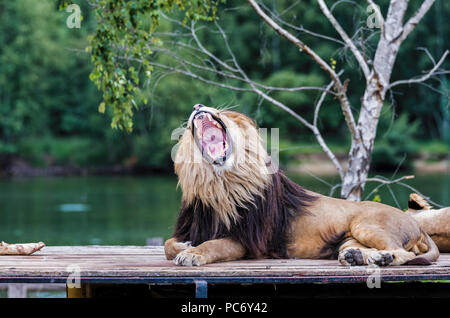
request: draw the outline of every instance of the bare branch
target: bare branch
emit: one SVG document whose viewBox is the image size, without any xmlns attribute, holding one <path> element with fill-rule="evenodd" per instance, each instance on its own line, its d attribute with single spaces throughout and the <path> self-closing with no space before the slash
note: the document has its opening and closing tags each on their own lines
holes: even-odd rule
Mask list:
<svg viewBox="0 0 450 318">
<path fill-rule="evenodd" d="M 301 116 L 285 105 L 278 101 L 274 99 L 267 94 L 258 89 L 254 84 L 248 77 L 238 63 L 236 58 L 233 52 L 230 47 L 225 33 L 220 26 L 216 22 L 216 25 L 221 34 L 227 49 L 232 58 L 233 62 L 235 66 L 253 89 L 255 93 L 273 104 L 289 113 L 301 122 L 308 128 L 312 131 L 316 138 L 319 144 L 335 166 L 341 178 L 345 176 L 342 167 L 333 153 L 329 148 L 326 143 L 316 125 L 312 125 L 306 120 Z M 327 86 L 326 90 L 328 91 L 334 83 L 333 81 Z M 322 96 L 326 94 L 325 90 Z"/>
<path fill-rule="evenodd" d="M 324 91 L 321 95 L 315 107 L 313 123 L 314 128 L 315 126 L 315 131 L 313 131 L 315 134 L 317 140 L 321 146 L 324 151 L 328 156 L 335 166 L 342 180 L 343 180 L 344 176 L 344 172 L 342 167 L 341 165 L 334 154 L 329 148 L 325 142 L 321 134 L 317 124 L 318 119 L 318 115 L 322 104 L 326 96 L 326 91 Z M 328 91 L 334 85 L 334 81 L 330 82 L 326 88 Z M 337 74 L 340 75 L 343 71 Z"/>
<path fill-rule="evenodd" d="M 253 90 L 251 89 L 238 87 L 236 86 L 226 84 L 222 82 L 219 82 L 208 79 L 198 75 L 188 70 L 184 70 L 174 67 L 168 66 L 163 64 L 150 61 L 148 61 L 148 64 L 157 67 L 176 73 L 182 74 L 201 81 L 210 84 L 224 88 L 237 91 L 253 92 Z M 139 60 L 135 61 L 141 62 L 143 62 Z M 132 59 L 130 60 L 134 60 L 136 59 Z M 122 57 L 117 57 L 120 58 Z"/>
<path fill-rule="evenodd" d="M 323 150 L 329 158 L 333 163 L 337 170 L 340 176 L 341 180 L 343 180 L 345 175 L 343 169 L 341 165 L 334 154 L 328 146 L 322 136 L 319 130 L 316 126 L 313 126 L 313 132 L 316 138 L 316 139 Z"/>
<path fill-rule="evenodd" d="M 342 187 L 342 183 L 338 183 L 331 187 L 330 191 L 328 195 L 330 197 L 332 197 L 337 188 Z"/>
<path fill-rule="evenodd" d="M 359 132 L 357 130 L 350 104 L 346 95 L 346 87 L 342 83 L 339 77 L 333 69 L 318 55 L 300 40 L 284 29 L 270 18 L 261 8 L 256 2 L 255 0 L 247 0 L 261 18 L 273 29 L 279 34 L 288 40 L 302 51 L 308 55 L 323 69 L 329 74 L 335 85 L 334 86 L 337 91 L 343 113 L 353 139 L 360 140 Z"/>
<path fill-rule="evenodd" d="M 415 192 L 434 205 L 440 208 L 441 208 L 445 207 L 433 201 L 427 196 L 426 196 L 413 187 L 409 185 L 402 182 L 400 181 L 412 179 L 416 176 L 412 175 L 408 175 L 410 176 L 405 176 L 398 178 L 394 180 L 389 180 L 381 177 L 367 178 L 366 181 L 369 182 L 377 182 L 381 184 L 376 189 L 377 189 L 381 186 L 386 185 L 390 185 L 394 184 L 402 186 L 407 188 L 414 192 Z M 374 194 L 375 188 L 374 190 L 365 198 L 368 198 L 373 192 Z"/>
<path fill-rule="evenodd" d="M 335 1 L 335 3 L 331 6 L 330 11 L 333 12 L 335 8 L 339 5 L 343 3 L 348 3 L 361 9 L 361 10 L 363 9 L 357 2 L 349 0 L 337 0 L 339 1 Z"/>
<path fill-rule="evenodd" d="M 423 17 L 428 11 L 435 1 L 436 0 L 424 0 L 421 6 L 411 18 L 407 21 L 403 27 L 403 32 L 401 38 L 402 41 L 407 38 L 407 37 L 413 30 Z"/>
<path fill-rule="evenodd" d="M 326 89 L 321 95 L 315 107 L 313 123 L 313 125 L 317 127 L 317 125 L 318 115 L 322 104 L 326 96 L 326 92 L 334 85 L 334 81 L 330 82 L 326 88 Z M 342 72 L 338 74 L 340 74 L 343 72 L 341 71 Z"/>
<path fill-rule="evenodd" d="M 184 65 L 187 65 L 195 68 L 213 73 L 220 76 L 229 78 L 237 80 L 248 83 L 249 79 L 239 76 L 234 73 L 226 72 L 219 70 L 214 67 L 210 67 L 194 63 L 180 56 L 173 51 L 165 48 L 157 47 L 149 47 L 154 51 L 160 51 L 169 56 L 173 57 L 177 61 Z M 308 86 L 296 87 L 279 87 L 269 86 L 253 81 L 252 81 L 254 85 L 262 89 L 273 91 L 278 91 L 291 92 L 302 91 L 317 90 L 334 95 L 337 94 L 329 89 L 321 87 Z M 234 63 L 237 64 L 237 62 L 227 42 L 225 33 L 217 23 L 216 25 L 222 36 L 230 54 L 233 58 Z M 199 40 L 199 47 L 198 52 L 203 53 L 210 57 L 213 54 L 206 50 Z M 218 62 L 220 59 L 214 56 L 214 61 Z M 183 46 L 193 49 L 198 49 L 188 46 Z M 236 68 L 235 70 L 241 71 L 241 69 Z M 218 63 L 221 65 L 223 63 Z M 201 58 L 197 56 L 197 58 Z"/>
<path fill-rule="evenodd" d="M 223 67 L 233 72 L 238 72 L 238 70 L 234 68 L 233 68 L 226 63 L 221 60 L 205 48 L 199 40 L 196 34 L 195 29 L 195 22 L 192 22 L 191 27 L 191 32 L 194 39 L 198 47 L 207 55 Z"/>
<path fill-rule="evenodd" d="M 417 47 L 416 50 L 424 51 L 428 57 L 429 57 L 433 64 L 434 66 L 436 63 L 436 62 L 434 58 L 430 52 L 426 47 Z"/>
<path fill-rule="evenodd" d="M 244 78 L 233 73 L 227 72 L 222 71 L 216 68 L 197 64 L 190 61 L 182 57 L 175 53 L 171 50 L 159 47 L 149 47 L 155 52 L 162 52 L 167 56 L 171 56 L 174 60 L 185 66 L 187 70 L 187 66 L 212 73 L 223 77 L 241 81 L 247 83 L 248 81 Z M 332 95 L 336 95 L 335 91 L 321 87 L 310 86 L 292 87 L 279 87 L 269 86 L 253 81 L 256 86 L 262 89 L 273 91 L 295 92 L 302 91 L 321 91 Z M 163 67 L 160 65 L 154 65 L 159 67 Z M 166 65 L 166 69 L 170 66 Z M 174 67 L 172 71 L 176 71 Z"/>
<path fill-rule="evenodd" d="M 189 54 L 199 60 L 208 62 L 209 60 L 211 66 L 197 64 L 181 56 L 175 52 L 175 50 L 157 46 L 148 46 L 153 52 L 162 52 L 167 56 L 171 56 L 176 61 L 183 65 L 186 70 L 183 72 L 191 72 L 187 67 L 189 66 L 196 69 L 209 72 L 223 77 L 232 79 L 247 83 L 247 79 L 244 78 L 235 73 L 240 71 L 236 68 L 232 68 L 235 72 L 224 71 L 217 68 L 214 62 L 220 66 L 224 63 L 230 67 L 230 65 L 225 63 L 225 61 L 221 60 L 205 48 L 196 36 L 198 47 L 193 46 L 180 41 L 166 41 L 166 43 L 188 50 Z M 330 94 L 337 95 L 334 91 L 320 87 L 309 86 L 293 87 L 275 87 L 266 85 L 253 81 L 254 85 L 265 90 L 291 92 L 316 90 L 321 91 L 325 91 Z M 183 26 L 190 31 L 186 33 L 192 38 L 195 33 L 193 26 L 189 27 Z M 217 28 L 224 38 L 225 44 L 226 42 L 225 33 L 216 22 Z M 161 35 L 166 35 L 170 37 L 174 36 L 178 33 L 160 34 Z M 212 58 L 212 60 L 205 59 L 202 55 Z M 232 54 L 231 50 L 228 46 L 228 51 Z M 176 72 L 180 73 L 180 69 Z"/>
<path fill-rule="evenodd" d="M 394 184 L 398 183 L 403 180 L 407 180 L 415 178 L 415 176 L 413 175 L 409 175 L 394 179 L 396 180 L 391 180 L 374 177 L 372 178 L 368 178 L 367 177 L 366 182 L 376 182 L 381 183 L 387 185 Z"/>
<path fill-rule="evenodd" d="M 398 85 L 405 84 L 421 83 L 427 80 L 432 76 L 436 74 L 436 71 L 445 60 L 445 59 L 449 53 L 449 50 L 448 50 L 444 52 L 444 53 L 440 60 L 439 60 L 429 72 L 422 76 L 418 78 L 415 78 L 407 80 L 402 80 L 396 81 L 390 84 L 389 88 L 391 88 Z"/>
<path fill-rule="evenodd" d="M 302 51 L 308 55 L 317 63 L 328 73 L 329 73 L 332 78 L 340 81 L 333 69 L 319 56 L 305 44 L 300 40 L 284 29 L 271 19 L 261 8 L 256 2 L 255 0 L 248 0 L 250 4 L 254 9 L 258 15 L 260 15 L 267 24 L 278 33 L 292 43 Z"/>
<path fill-rule="evenodd" d="M 341 45 L 345 46 L 345 42 L 335 38 L 314 32 L 310 30 L 306 29 L 301 25 L 300 26 L 296 26 L 283 20 L 280 18 L 281 14 L 278 15 L 274 12 L 270 10 L 267 6 L 262 3 L 260 5 L 268 12 L 269 12 L 272 18 L 279 23 L 293 29 L 294 30 L 308 34 L 315 37 L 320 38 L 337 43 Z"/>
<path fill-rule="evenodd" d="M 430 199 L 430 197 L 426 196 L 422 193 L 420 192 L 415 188 L 407 184 L 400 182 L 396 183 L 401 186 L 405 187 L 416 193 L 420 195 L 429 202 L 436 206 L 436 207 L 443 208 L 444 208 L 444 206 L 435 202 Z"/>
<path fill-rule="evenodd" d="M 354 55 L 360 66 L 365 76 L 366 80 L 368 80 L 370 74 L 370 70 L 364 58 L 359 50 L 358 50 L 353 42 L 329 10 L 324 0 L 318 0 L 319 5 L 322 11 L 327 18 L 335 29 L 339 34 L 346 44 L 350 49 Z"/>
<path fill-rule="evenodd" d="M 298 120 L 308 128 L 314 131 L 314 126 L 309 123 L 308 121 L 288 107 L 287 106 L 271 97 L 257 88 L 253 81 L 251 81 L 243 70 L 238 63 L 236 58 L 228 43 L 227 38 L 225 33 L 217 23 L 216 25 L 218 29 L 221 34 L 227 49 L 232 58 L 233 64 L 234 62 L 235 67 L 241 75 L 245 78 L 246 82 L 250 85 L 254 92 L 258 94 L 261 97 L 292 115 L 292 116 Z"/>
</svg>

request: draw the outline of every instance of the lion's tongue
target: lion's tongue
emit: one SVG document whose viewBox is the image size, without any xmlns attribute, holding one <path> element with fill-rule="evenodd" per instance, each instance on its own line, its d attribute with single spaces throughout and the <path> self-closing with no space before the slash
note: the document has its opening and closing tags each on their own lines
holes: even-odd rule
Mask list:
<svg viewBox="0 0 450 318">
<path fill-rule="evenodd" d="M 204 131 L 203 138 L 203 143 L 202 143 L 204 151 L 213 159 L 216 159 L 221 156 L 225 156 L 224 139 L 224 135 L 223 130 L 219 129 L 216 127 L 209 127 Z"/>
<path fill-rule="evenodd" d="M 224 150 L 223 143 L 217 143 L 215 144 L 209 144 L 207 147 L 209 155 L 214 159 L 215 159 L 219 156 L 223 156 L 224 152 Z"/>
</svg>

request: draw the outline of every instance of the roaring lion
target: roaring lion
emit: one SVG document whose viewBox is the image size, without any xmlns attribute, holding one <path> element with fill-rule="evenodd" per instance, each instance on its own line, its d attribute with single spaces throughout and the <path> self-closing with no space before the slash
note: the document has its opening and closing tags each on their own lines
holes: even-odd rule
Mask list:
<svg viewBox="0 0 450 318">
<path fill-rule="evenodd" d="M 167 259 L 172 260 L 178 265 L 188 266 L 235 260 L 243 258 L 291 258 L 338 259 L 342 265 L 376 264 L 383 266 L 390 265 L 413 264 L 429 265 L 439 257 L 439 252 L 434 242 L 419 226 L 415 220 L 398 209 L 376 202 L 354 202 L 329 197 L 304 189 L 287 178 L 281 170 L 272 167 L 270 158 L 258 133 L 257 127 L 251 119 L 240 113 L 228 110 L 219 110 L 197 104 L 188 120 L 188 128 L 179 140 L 175 161 L 175 169 L 182 192 L 182 202 L 173 237 L 165 242 L 165 252 Z"/>
</svg>

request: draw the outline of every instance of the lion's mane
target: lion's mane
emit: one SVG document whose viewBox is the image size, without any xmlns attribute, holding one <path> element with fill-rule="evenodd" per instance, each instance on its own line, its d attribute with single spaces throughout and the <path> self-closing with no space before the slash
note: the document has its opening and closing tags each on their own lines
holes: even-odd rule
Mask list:
<svg viewBox="0 0 450 318">
<path fill-rule="evenodd" d="M 307 206 L 316 199 L 304 189 L 287 178 L 282 171 L 278 170 L 273 173 L 269 173 L 268 165 L 270 160 L 253 121 L 245 115 L 230 111 L 224 111 L 217 114 L 225 123 L 232 137 L 234 148 L 231 166 L 226 169 L 218 169 L 204 160 L 199 162 L 192 159 L 199 151 L 190 132 L 186 131 L 180 140 L 175 162 L 175 171 L 179 178 L 179 185 L 183 191 L 181 207 L 175 229 L 174 237 L 179 241 L 190 241 L 195 246 L 212 239 L 230 238 L 240 243 L 246 248 L 248 257 L 253 258 L 267 257 L 282 258 L 287 257 L 287 243 L 292 219 L 298 215 L 307 212 Z"/>
</svg>

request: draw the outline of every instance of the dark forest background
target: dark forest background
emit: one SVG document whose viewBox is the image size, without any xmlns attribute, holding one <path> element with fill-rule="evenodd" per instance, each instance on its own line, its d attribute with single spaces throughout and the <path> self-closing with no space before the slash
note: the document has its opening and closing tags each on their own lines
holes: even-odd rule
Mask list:
<svg viewBox="0 0 450 318">
<path fill-rule="evenodd" d="M 110 129 L 110 115 L 97 112 L 102 95 L 88 77 L 92 68 L 89 54 L 84 50 L 88 45 L 88 36 L 94 32 L 96 27 L 93 13 L 85 1 L 73 1 L 81 6 L 83 18 L 80 29 L 70 29 L 66 26 L 67 12 L 58 10 L 57 1 L 47 0 L 0 1 L 0 161 L 4 165 L 19 158 L 32 166 L 42 167 L 55 165 L 85 167 L 102 167 L 118 165 L 171 171 L 170 151 L 174 143 L 170 138 L 172 131 L 186 120 L 193 104 L 199 103 L 216 107 L 232 107 L 251 116 L 262 127 L 279 127 L 280 133 L 282 162 L 287 163 L 298 154 L 320 152 L 309 131 L 288 115 L 269 104 L 260 102 L 254 94 L 230 91 L 195 81 L 182 75 L 153 72 L 145 91 L 149 101 L 135 113 L 133 133 Z M 448 93 L 450 86 L 446 77 L 442 76 L 423 85 L 397 86 L 384 107 L 373 156 L 374 168 L 394 168 L 403 161 L 403 168 L 409 168 L 408 159 L 424 155 L 433 160 L 448 156 L 450 139 Z M 326 75 L 304 55 L 300 54 L 287 42 L 268 29 L 247 4 L 239 1 L 228 1 L 220 7 L 219 22 L 229 34 L 230 43 L 240 63 L 251 77 L 267 85 L 288 87 L 326 85 L 329 80 Z M 432 63 L 421 47 L 427 48 L 437 60 L 448 47 L 450 7 L 450 1 L 439 0 L 403 45 L 396 63 L 392 81 L 410 78 L 432 68 Z M 350 53 L 323 40 L 303 34 L 302 39 L 326 60 L 335 59 L 337 69 L 344 69 L 350 81 L 349 96 L 354 107 L 359 109 L 359 100 L 365 87 L 363 77 L 354 71 L 357 66 Z M 336 153 L 345 153 L 349 144 L 345 124 L 337 102 L 330 100 L 322 108 L 323 133 Z M 336 36 L 335 32 L 313 0 L 304 0 L 290 9 L 287 17 L 289 21 L 327 35 Z M 314 102 L 320 97 L 318 92 L 280 93 L 275 96 L 294 110 L 310 118 Z M 350 34 L 367 19 L 365 2 L 362 8 L 356 8 L 350 4 L 342 4 L 336 8 L 336 14 Z M 220 52 L 221 44 L 210 32 L 199 33 L 213 52 Z M 279 12 L 288 7 L 291 1 L 265 1 Z M 175 27 L 163 21 L 160 30 L 171 31 Z M 154 59 L 165 59 L 164 55 L 155 54 Z M 449 61 L 442 67 L 449 69 Z"/>
</svg>

